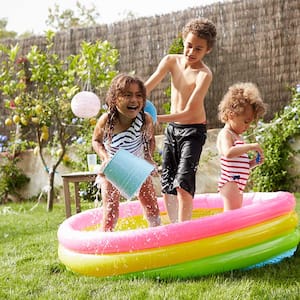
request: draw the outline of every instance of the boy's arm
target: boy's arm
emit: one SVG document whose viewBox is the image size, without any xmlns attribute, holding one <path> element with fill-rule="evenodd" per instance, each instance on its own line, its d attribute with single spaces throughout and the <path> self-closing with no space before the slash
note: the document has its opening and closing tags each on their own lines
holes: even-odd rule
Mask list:
<svg viewBox="0 0 300 300">
<path fill-rule="evenodd" d="M 146 130 L 147 130 L 146 134 L 148 141 L 148 145 L 149 149 L 148 153 L 145 153 L 145 157 L 144 157 L 149 163 L 154 165 L 155 168 L 154 171 L 152 171 L 151 175 L 154 176 L 158 176 L 157 169 L 157 165 L 155 161 L 154 160 L 154 154 L 156 145 L 155 141 L 154 128 L 152 117 L 147 113 L 145 113 L 146 126 Z"/>
<path fill-rule="evenodd" d="M 161 60 L 156 70 L 155 71 L 149 78 L 145 83 L 146 90 L 147 94 L 148 97 L 150 93 L 163 79 L 170 70 L 170 66 L 172 59 L 173 58 L 169 55 L 167 55 Z"/>
<path fill-rule="evenodd" d="M 152 157 L 154 153 L 155 149 L 155 142 L 154 127 L 153 123 L 152 118 L 148 113 L 145 113 L 146 126 L 146 130 L 147 130 L 146 134 L 149 144 L 149 155 Z"/>
</svg>

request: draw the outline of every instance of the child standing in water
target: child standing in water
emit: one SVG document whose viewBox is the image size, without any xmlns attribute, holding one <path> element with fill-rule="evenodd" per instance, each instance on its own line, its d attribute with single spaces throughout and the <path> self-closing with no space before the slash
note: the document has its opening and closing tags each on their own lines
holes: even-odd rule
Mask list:
<svg viewBox="0 0 300 300">
<path fill-rule="evenodd" d="M 219 179 L 218 188 L 224 203 L 224 211 L 240 208 L 242 206 L 243 192 L 247 182 L 251 169 L 264 162 L 263 150 L 258 143 L 245 143 L 241 135 L 248 130 L 250 124 L 255 123 L 265 114 L 266 107 L 262 100 L 258 88 L 252 83 L 237 83 L 230 87 L 225 95 L 219 105 L 219 118 L 225 125 L 223 129 L 219 132 L 217 139 L 217 146 L 221 159 L 221 175 Z M 249 161 L 248 152 L 250 151 L 257 152 L 257 157 Z"/>
<path fill-rule="evenodd" d="M 171 113 L 167 115 L 157 115 L 157 122 L 170 122 L 165 131 L 162 171 L 161 180 L 163 196 L 170 220 L 174 222 L 190 220 L 192 216 L 193 204 L 193 198 L 195 191 L 195 179 L 200 157 L 206 138 L 206 116 L 204 100 L 212 81 L 212 73 L 208 66 L 203 62 L 204 57 L 211 52 L 215 42 L 216 36 L 216 26 L 208 19 L 201 18 L 192 20 L 184 27 L 182 34 L 184 47 L 183 54 L 170 54 L 165 56 L 159 64 L 156 70 L 145 83 L 148 95 L 169 73 L 171 76 Z"/>
<path fill-rule="evenodd" d="M 114 78 L 108 91 L 106 101 L 109 110 L 99 118 L 94 130 L 92 140 L 92 145 L 96 153 L 100 156 L 103 166 L 105 166 L 114 154 L 121 148 L 126 150 L 137 156 L 145 159 L 154 164 L 152 157 L 155 146 L 154 129 L 151 116 L 144 112 L 146 100 L 146 90 L 143 83 L 140 79 L 124 74 L 120 74 Z M 101 190 L 103 205 L 103 214 L 102 227 L 103 231 L 113 231 L 118 219 L 119 213 L 119 209 L 120 191 L 101 174 Z M 150 226 L 156 226 L 160 225 L 160 215 L 154 188 L 150 175 L 140 188 L 138 198 L 143 206 L 144 212 Z"/>
</svg>

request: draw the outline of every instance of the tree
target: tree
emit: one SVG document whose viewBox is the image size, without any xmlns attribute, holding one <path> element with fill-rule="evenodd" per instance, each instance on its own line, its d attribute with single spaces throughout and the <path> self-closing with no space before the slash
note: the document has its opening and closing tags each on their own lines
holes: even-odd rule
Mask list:
<svg viewBox="0 0 300 300">
<path fill-rule="evenodd" d="M 7 19 L 3 18 L 1 19 L 0 20 L 0 39 L 11 38 L 15 38 L 17 35 L 18 34 L 14 31 L 8 31 L 6 28 L 8 22 Z"/>
<path fill-rule="evenodd" d="M 77 10 L 76 12 L 70 9 L 68 9 L 61 11 L 59 5 L 55 3 L 54 8 L 48 8 L 48 18 L 45 23 L 52 29 L 58 31 L 68 29 L 74 27 L 87 27 L 92 26 L 97 24 L 96 20 L 100 15 L 96 10 L 94 3 L 90 9 L 86 7 L 77 0 L 76 5 Z"/>
<path fill-rule="evenodd" d="M 26 31 L 21 34 L 16 33 L 18 32 L 12 31 L 8 31 L 6 28 L 8 22 L 7 19 L 0 19 L 0 41 L 1 39 L 12 38 L 25 38 L 29 37 L 33 35 L 33 32 L 31 31 Z"/>
<path fill-rule="evenodd" d="M 84 86 L 88 86 L 97 94 L 101 88 L 108 86 L 111 80 L 117 73 L 114 68 L 118 60 L 118 51 L 112 48 L 108 41 L 92 43 L 82 42 L 80 54 L 72 55 L 63 60 L 52 52 L 54 33 L 50 31 L 46 35 L 46 46 L 44 51 L 33 45 L 27 55 L 19 57 L 19 45 L 8 48 L 1 46 L 1 54 L 6 56 L 0 67 L 0 79 L 1 83 L 0 90 L 7 98 L 5 107 L 10 108 L 12 121 L 24 131 L 29 129 L 35 134 L 36 152 L 40 157 L 45 169 L 49 176 L 47 210 L 52 211 L 54 196 L 54 178 L 57 168 L 62 161 L 66 163 L 70 162 L 67 153 L 68 149 L 72 143 L 72 138 L 80 131 L 86 132 L 90 131 L 90 120 L 78 120 L 74 123 L 74 116 L 70 107 L 71 100 L 75 94 L 81 90 Z M 52 154 L 52 160 L 47 162 L 44 155 L 47 150 Z"/>
</svg>

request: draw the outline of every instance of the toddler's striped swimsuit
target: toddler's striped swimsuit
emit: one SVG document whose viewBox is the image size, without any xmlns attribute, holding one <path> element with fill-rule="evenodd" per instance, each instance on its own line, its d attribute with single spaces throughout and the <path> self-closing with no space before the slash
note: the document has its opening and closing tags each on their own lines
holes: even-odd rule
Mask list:
<svg viewBox="0 0 300 300">
<path fill-rule="evenodd" d="M 231 158 L 226 158 L 223 156 L 221 156 L 221 173 L 218 184 L 218 192 L 222 188 L 225 183 L 233 181 L 237 183 L 239 188 L 240 192 L 243 192 L 247 182 L 250 172 L 250 166 L 248 154 L 245 153 L 237 157 Z M 240 140 L 234 141 L 234 146 L 241 144 L 244 144 L 244 141 Z"/>
</svg>

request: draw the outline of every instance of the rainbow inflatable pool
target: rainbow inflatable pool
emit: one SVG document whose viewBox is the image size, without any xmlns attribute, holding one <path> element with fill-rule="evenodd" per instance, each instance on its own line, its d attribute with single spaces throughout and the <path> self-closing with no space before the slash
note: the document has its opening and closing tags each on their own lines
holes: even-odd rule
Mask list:
<svg viewBox="0 0 300 300">
<path fill-rule="evenodd" d="M 81 274 L 100 277 L 109 276 L 177 278 L 187 278 L 264 265 L 293 255 L 300 240 L 297 215 L 295 211 L 295 199 L 292 194 L 285 192 L 276 192 L 272 193 L 245 193 L 243 208 L 222 213 L 222 202 L 218 194 L 204 194 L 195 196 L 194 201 L 193 220 L 169 225 L 162 199 L 158 198 L 163 225 L 155 228 L 147 228 L 147 224 L 142 215 L 142 209 L 138 201 L 127 202 L 120 204 L 120 218 L 115 232 L 99 232 L 102 208 L 91 209 L 73 216 L 63 222 L 58 229 L 58 237 L 59 245 L 58 254 L 61 261 L 68 269 Z"/>
</svg>

